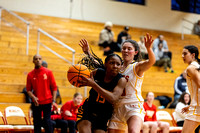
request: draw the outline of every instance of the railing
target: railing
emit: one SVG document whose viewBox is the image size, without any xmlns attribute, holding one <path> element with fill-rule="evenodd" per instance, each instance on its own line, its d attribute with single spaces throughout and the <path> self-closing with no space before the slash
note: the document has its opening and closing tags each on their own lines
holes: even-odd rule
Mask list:
<svg viewBox="0 0 200 133">
<path fill-rule="evenodd" d="M 74 65 L 75 59 L 75 50 L 65 44 L 51 35 L 41 29 L 38 29 L 37 42 L 37 54 L 39 54 L 39 47 L 40 45 L 47 49 L 48 50 L 52 53 L 54 54 L 65 61 L 73 65 Z M 72 52 L 72 62 L 70 62 L 70 61 L 66 59 L 62 56 L 51 49 L 45 45 L 41 43 L 40 42 L 40 33 L 41 33 L 45 35 L 61 45 L 66 48 Z"/>
<path fill-rule="evenodd" d="M 7 9 L 4 8 L 0 6 L 0 20 L 4 20 L 5 21 L 2 17 L 2 10 L 6 11 L 8 13 L 21 21 L 26 24 L 27 29 L 26 30 L 25 37 L 26 35 L 26 55 L 28 55 L 29 49 L 29 27 L 30 23 L 21 17 Z"/>
<path fill-rule="evenodd" d="M 194 26 L 194 23 L 184 18 L 182 19 L 182 24 L 181 24 L 181 33 L 183 34 L 181 35 L 181 39 L 184 40 L 184 29 L 190 30 L 189 31 L 192 31 L 193 29 L 191 27 L 189 27 L 189 25 L 193 27 Z M 188 25 L 188 24 L 190 24 Z"/>
</svg>

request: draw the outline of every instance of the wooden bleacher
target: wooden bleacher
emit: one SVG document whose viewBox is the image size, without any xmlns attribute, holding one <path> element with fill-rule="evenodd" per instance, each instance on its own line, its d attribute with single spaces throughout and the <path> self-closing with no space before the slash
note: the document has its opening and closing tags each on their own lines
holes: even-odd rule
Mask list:
<svg viewBox="0 0 200 133">
<path fill-rule="evenodd" d="M 105 58 L 103 55 L 103 51 L 99 49 L 98 44 L 98 40 L 100 32 L 104 26 L 104 24 L 84 21 L 61 18 L 38 15 L 21 13 L 15 12 L 20 16 L 27 20 L 31 23 L 30 27 L 29 56 L 26 55 L 26 38 L 21 33 L 9 26 L 5 22 L 1 22 L 0 33 L 0 104 L 0 111 L 4 112 L 3 111 L 6 106 L 12 105 L 16 105 L 21 107 L 27 114 L 30 104 L 25 104 L 25 96 L 21 93 L 26 83 L 26 79 L 27 73 L 31 71 L 34 67 L 32 61 L 32 57 L 36 54 L 37 40 L 37 28 L 41 28 L 50 34 L 54 36 L 71 47 L 76 50 L 75 58 L 76 62 L 81 59 L 82 55 L 82 51 L 78 44 L 80 39 L 84 38 L 87 39 L 96 55 L 103 59 Z M 173 53 L 172 58 L 172 65 L 176 73 L 164 73 L 163 68 L 153 67 L 145 73 L 144 81 L 142 87 L 142 94 L 144 98 L 147 92 L 152 91 L 155 93 L 155 97 L 159 95 L 165 95 L 173 97 L 174 91 L 173 85 L 174 85 L 175 78 L 179 76 L 181 72 L 188 66 L 184 64 L 181 57 L 182 50 L 185 45 L 191 44 L 195 45 L 199 47 L 199 38 L 195 35 L 185 35 L 185 40 L 181 40 L 181 34 L 160 31 L 144 29 L 140 28 L 135 28 L 131 27 L 130 32 L 132 39 L 139 41 L 139 37 L 147 32 L 153 35 L 153 38 L 155 38 L 160 34 L 164 35 L 167 42 L 170 50 Z M 67 80 L 67 71 L 70 65 L 57 57 L 42 47 L 40 45 L 40 53 L 45 61 L 48 63 L 48 68 L 52 70 L 54 75 L 62 97 L 62 102 L 64 103 L 68 100 L 70 100 L 75 92 L 81 92 L 84 96 L 84 88 L 80 88 L 72 87 Z M 57 45 L 52 41 L 41 35 L 41 40 L 46 45 L 50 47 L 57 52 L 61 53 L 64 57 L 69 58 L 71 57 L 71 53 L 61 47 L 62 46 Z M 117 34 L 123 29 L 123 26 L 118 25 L 114 25 L 113 30 L 115 33 L 115 39 L 117 38 Z M 88 87 L 87 94 L 89 90 Z M 120 53 L 117 54 L 121 55 Z"/>
</svg>

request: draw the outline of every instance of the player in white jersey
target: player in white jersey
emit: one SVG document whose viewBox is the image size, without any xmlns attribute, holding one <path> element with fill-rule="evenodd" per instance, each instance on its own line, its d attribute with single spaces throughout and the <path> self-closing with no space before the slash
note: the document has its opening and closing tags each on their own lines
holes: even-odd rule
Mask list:
<svg viewBox="0 0 200 133">
<path fill-rule="evenodd" d="M 153 52 L 151 48 L 153 40 L 151 36 L 147 33 L 145 39 L 145 46 L 148 52 L 149 60 L 144 61 L 140 61 L 140 50 L 138 45 L 136 41 L 132 40 L 126 40 L 122 45 L 122 52 L 123 64 L 121 72 L 123 76 L 124 75 L 128 82 L 121 97 L 114 105 L 114 112 L 111 120 L 109 125 L 108 132 L 111 133 L 120 133 L 125 132 L 126 128 L 126 124 L 128 127 L 128 132 L 131 133 L 139 133 L 142 127 L 143 123 L 144 116 L 143 101 L 144 101 L 141 95 L 141 87 L 143 79 L 144 72 L 150 68 L 155 62 L 155 57 Z M 89 45 L 86 40 L 83 39 L 80 45 L 85 54 L 91 55 L 89 51 Z"/>
<path fill-rule="evenodd" d="M 130 40 L 126 40 L 122 45 L 122 56 L 124 63 L 121 71 L 122 75 L 123 75 L 127 78 L 128 82 L 125 88 L 125 90 L 122 96 L 119 100 L 114 106 L 114 112 L 110 122 L 109 125 L 108 129 L 109 133 L 124 132 L 125 132 L 126 126 L 127 124 L 128 128 L 128 132 L 131 133 L 139 133 L 142 127 L 144 117 L 143 100 L 141 92 L 141 88 L 143 80 L 144 72 L 150 68 L 155 62 L 155 57 L 153 52 L 151 48 L 152 44 L 152 37 L 148 33 L 145 38 L 145 46 L 148 52 L 149 60 L 141 61 L 137 59 L 139 59 L 140 51 L 139 47 L 136 41 Z"/>
<path fill-rule="evenodd" d="M 191 97 L 191 101 L 190 106 L 183 108 L 182 113 L 187 113 L 183 127 L 183 129 L 182 133 L 189 133 L 193 132 L 200 123 L 200 67 L 199 62 L 200 64 L 200 59 L 198 58 L 199 52 L 197 47 L 192 45 L 189 45 L 184 47 L 182 54 L 183 61 L 189 65 L 186 70 L 187 74 L 186 81 L 187 79 L 187 83 Z"/>
</svg>

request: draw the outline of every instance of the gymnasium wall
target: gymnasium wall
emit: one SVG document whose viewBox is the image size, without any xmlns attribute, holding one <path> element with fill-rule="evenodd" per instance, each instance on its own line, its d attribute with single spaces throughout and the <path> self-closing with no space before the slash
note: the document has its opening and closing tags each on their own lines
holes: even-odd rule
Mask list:
<svg viewBox="0 0 200 133">
<path fill-rule="evenodd" d="M 0 5 L 13 11 L 36 14 L 52 16 L 68 18 L 70 17 L 73 19 L 84 20 L 88 21 L 99 22 L 112 21 L 114 24 L 125 25 L 142 28 L 167 31 L 172 32 L 181 33 L 181 21 L 183 17 L 195 23 L 199 18 L 200 20 L 200 15 L 181 12 L 171 10 L 171 0 L 146 0 L 146 6 L 131 4 L 109 0 L 0 0 Z M 192 29 L 193 25 L 185 23 L 187 26 Z M 186 33 L 192 33 L 188 30 L 185 30 Z"/>
</svg>

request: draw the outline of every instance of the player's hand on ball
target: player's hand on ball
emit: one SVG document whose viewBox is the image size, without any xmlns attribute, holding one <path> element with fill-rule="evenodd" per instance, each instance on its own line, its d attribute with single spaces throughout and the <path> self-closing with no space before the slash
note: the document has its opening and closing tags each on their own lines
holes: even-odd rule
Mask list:
<svg viewBox="0 0 200 133">
<path fill-rule="evenodd" d="M 78 80 L 78 83 L 82 84 L 79 86 L 91 86 L 95 83 L 92 72 L 90 75 L 90 78 L 87 78 L 83 76 L 80 76 L 82 80 Z"/>
</svg>

